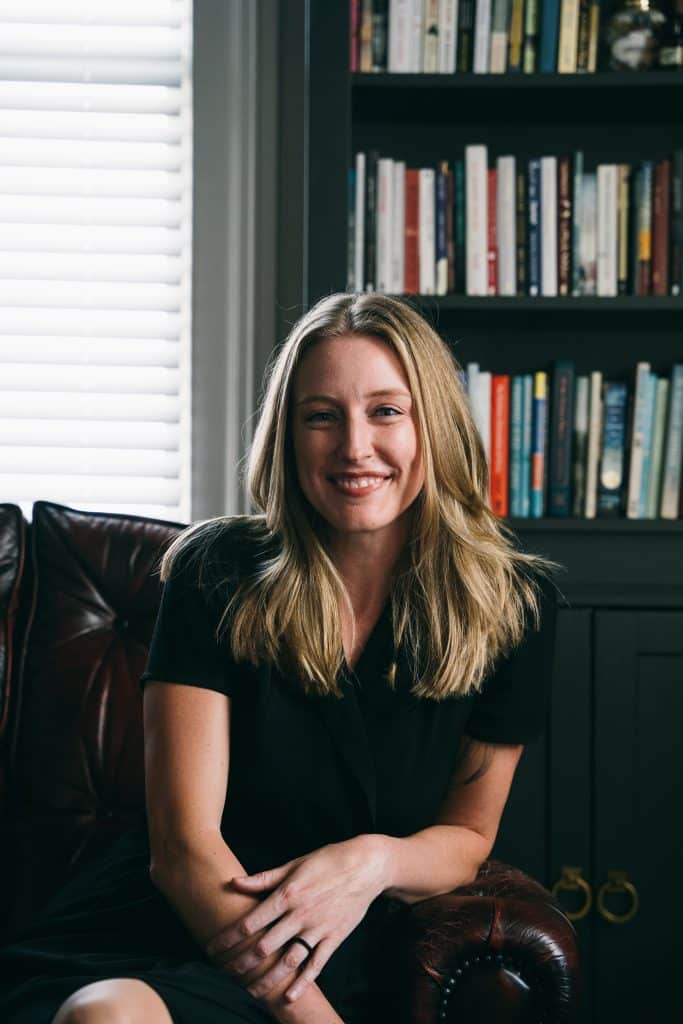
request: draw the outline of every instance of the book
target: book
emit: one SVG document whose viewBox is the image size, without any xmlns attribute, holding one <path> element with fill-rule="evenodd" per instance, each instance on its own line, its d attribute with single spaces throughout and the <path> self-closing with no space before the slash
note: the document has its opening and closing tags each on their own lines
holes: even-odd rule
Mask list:
<svg viewBox="0 0 683 1024">
<path fill-rule="evenodd" d="M 558 295 L 567 296 L 571 294 L 571 284 L 572 268 L 571 264 L 572 248 L 572 190 L 571 158 L 567 155 L 558 158 L 557 169 L 557 277 Z"/>
<path fill-rule="evenodd" d="M 575 367 L 572 360 L 561 359 L 554 362 L 551 378 L 552 393 L 550 403 L 550 442 L 548 516 L 568 517 L 571 513 L 572 503 L 572 452 L 575 378 Z"/>
<path fill-rule="evenodd" d="M 588 443 L 586 478 L 586 496 L 584 513 L 586 518 L 595 518 L 597 513 L 597 500 L 598 478 L 602 438 L 603 404 L 602 371 L 591 371 L 590 376 Z"/>
<path fill-rule="evenodd" d="M 560 0 L 544 0 L 541 24 L 539 71 L 546 73 L 554 73 L 557 69 L 557 60 L 559 36 L 560 14 Z"/>
<path fill-rule="evenodd" d="M 488 291 L 488 215 L 488 196 L 487 147 L 483 145 L 466 145 L 465 150 L 466 228 L 466 286 L 468 295 L 486 295 Z"/>
<path fill-rule="evenodd" d="M 541 204 L 540 200 L 541 184 L 541 159 L 532 157 L 528 162 L 527 193 L 527 287 L 529 296 L 536 296 L 540 295 L 541 279 Z"/>
<path fill-rule="evenodd" d="M 577 69 L 578 30 L 579 16 L 579 0 L 561 0 L 557 72 L 562 73 L 575 73 Z"/>
<path fill-rule="evenodd" d="M 540 0 L 526 0 L 524 15 L 522 50 L 521 62 L 523 73 L 535 73 L 538 67 L 539 51 L 540 5 Z"/>
<path fill-rule="evenodd" d="M 572 515 L 578 518 L 583 517 L 586 499 L 586 479 L 588 456 L 589 398 L 589 375 L 577 375 L 575 383 L 575 402 L 573 428 L 572 470 L 573 491 L 572 506 Z"/>
<path fill-rule="evenodd" d="M 541 159 L 541 199 L 540 222 L 541 252 L 541 295 L 546 296 L 558 296 L 558 257 L 557 222 L 557 157 L 544 155 Z"/>
<path fill-rule="evenodd" d="M 534 387 L 532 409 L 531 485 L 530 492 L 530 514 L 532 518 L 542 518 L 544 514 L 544 469 L 546 450 L 546 437 L 547 375 L 546 371 L 536 371 L 534 375 Z"/>
<path fill-rule="evenodd" d="M 498 294 L 505 296 L 516 296 L 516 264 L 517 254 L 516 231 L 516 201 L 515 197 L 516 181 L 516 161 L 514 156 L 499 156 L 496 163 L 497 171 L 497 208 L 496 213 L 498 269 Z"/>
<path fill-rule="evenodd" d="M 509 449 L 508 444 L 509 432 L 510 374 L 491 374 L 491 465 L 490 474 L 491 508 L 499 516 L 508 516 L 509 460 Z"/>
<path fill-rule="evenodd" d="M 507 69 L 508 34 L 511 0 L 493 0 L 493 8 L 491 30 L 490 53 L 490 64 L 489 69 L 490 73 L 505 73 Z"/>
<path fill-rule="evenodd" d="M 650 370 L 650 363 L 645 361 L 639 361 L 636 366 L 633 396 L 632 426 L 630 432 L 630 444 L 627 501 L 626 506 L 626 514 L 628 518 L 640 518 L 639 510 L 643 459 L 644 436 L 646 428 L 647 414 L 647 394 Z"/>
<path fill-rule="evenodd" d="M 622 513 L 625 476 L 625 431 L 627 400 L 627 384 L 622 381 L 607 380 L 603 385 L 603 404 L 604 408 L 603 423 L 602 449 L 598 479 L 597 516 L 606 518 L 619 517 Z"/>
<path fill-rule="evenodd" d="M 476 0 L 475 15 L 473 68 L 474 73 L 489 73 L 489 54 L 491 30 L 491 0 Z"/>
<path fill-rule="evenodd" d="M 597 187 L 598 191 L 597 214 L 597 295 L 602 296 L 617 296 L 617 164 L 599 164 L 597 170 Z"/>
<path fill-rule="evenodd" d="M 652 457 L 646 517 L 651 519 L 658 518 L 661 491 L 666 417 L 669 388 L 669 380 L 663 376 L 657 378 L 654 425 L 652 448 Z"/>
<path fill-rule="evenodd" d="M 661 518 L 678 519 L 679 511 L 683 450 L 683 364 L 673 364 L 670 380 L 662 486 L 660 512 Z"/>
<path fill-rule="evenodd" d="M 438 70 L 442 73 L 455 73 L 457 66 L 457 34 L 458 0 L 440 0 L 439 17 L 439 63 Z"/>
<path fill-rule="evenodd" d="M 424 295 L 434 295 L 436 284 L 435 277 L 436 250 L 435 227 L 435 170 L 431 167 L 424 167 L 419 169 L 419 292 Z"/>
</svg>

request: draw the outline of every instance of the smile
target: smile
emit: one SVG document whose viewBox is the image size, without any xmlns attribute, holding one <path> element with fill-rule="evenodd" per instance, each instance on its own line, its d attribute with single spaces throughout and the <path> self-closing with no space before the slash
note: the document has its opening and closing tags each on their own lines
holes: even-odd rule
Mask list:
<svg viewBox="0 0 683 1024">
<path fill-rule="evenodd" d="M 348 478 L 330 478 L 330 482 L 339 490 L 343 493 L 355 496 L 362 496 L 373 492 L 379 489 L 390 477 L 366 476 L 368 477 Z"/>
</svg>

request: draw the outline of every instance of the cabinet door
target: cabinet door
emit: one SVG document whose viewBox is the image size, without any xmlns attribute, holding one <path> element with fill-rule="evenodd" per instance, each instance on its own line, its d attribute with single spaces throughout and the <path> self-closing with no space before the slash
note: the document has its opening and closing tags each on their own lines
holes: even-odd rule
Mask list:
<svg viewBox="0 0 683 1024">
<path fill-rule="evenodd" d="M 680 937 L 683 903 L 678 857 L 683 845 L 681 810 L 683 803 L 682 737 L 683 715 L 683 611 L 600 611 L 595 613 L 595 864 L 593 882 L 597 902 L 592 916 L 594 931 L 596 1020 L 635 1024 L 651 1018 L 661 1024 L 680 1019 Z"/>
</svg>

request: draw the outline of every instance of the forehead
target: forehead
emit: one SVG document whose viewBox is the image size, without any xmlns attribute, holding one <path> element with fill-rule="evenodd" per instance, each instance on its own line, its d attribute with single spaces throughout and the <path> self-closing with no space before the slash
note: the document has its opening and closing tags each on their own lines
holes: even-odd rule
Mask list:
<svg viewBox="0 0 683 1024">
<path fill-rule="evenodd" d="M 390 344 L 382 339 L 371 336 L 346 336 L 330 339 L 322 339 L 311 344 L 304 353 L 295 372 L 293 384 L 296 394 L 314 382 L 324 381 L 331 386 L 360 388 L 373 385 L 385 387 L 394 385 L 409 390 L 407 378 L 400 359 Z"/>
</svg>

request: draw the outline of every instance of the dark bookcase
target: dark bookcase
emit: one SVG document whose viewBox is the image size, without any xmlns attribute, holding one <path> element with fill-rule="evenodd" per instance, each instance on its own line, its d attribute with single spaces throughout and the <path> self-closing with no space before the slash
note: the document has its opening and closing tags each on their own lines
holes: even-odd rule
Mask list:
<svg viewBox="0 0 683 1024">
<path fill-rule="evenodd" d="M 550 715 L 545 735 L 523 753 L 493 855 L 518 865 L 555 891 L 575 923 L 579 936 L 586 993 L 582 1022 L 634 1024 L 653 1014 L 662 1021 L 675 1019 L 673 955 L 683 901 L 675 883 L 664 882 L 663 858 L 678 848 L 681 778 L 674 738 L 683 710 L 683 520 L 508 519 L 524 546 L 564 564 Z M 511 151 L 520 157 L 583 149 L 587 161 L 636 161 L 646 156 L 659 159 L 683 144 L 683 72 L 509 75 L 350 74 L 348 0 L 290 0 L 281 7 L 278 257 L 278 337 L 321 296 L 346 289 L 348 172 L 356 152 L 374 147 L 415 167 L 461 155 L 466 143 L 487 143 L 490 156 Z M 599 369 L 607 376 L 628 378 L 638 359 L 648 359 L 655 373 L 669 373 L 671 364 L 683 361 L 683 297 L 478 297 L 450 295 L 410 297 L 452 348 L 463 369 L 470 359 L 493 371 L 517 373 L 549 368 L 553 359 L 573 358 L 577 374 Z M 630 917 L 634 889 L 639 905 Z"/>
</svg>

